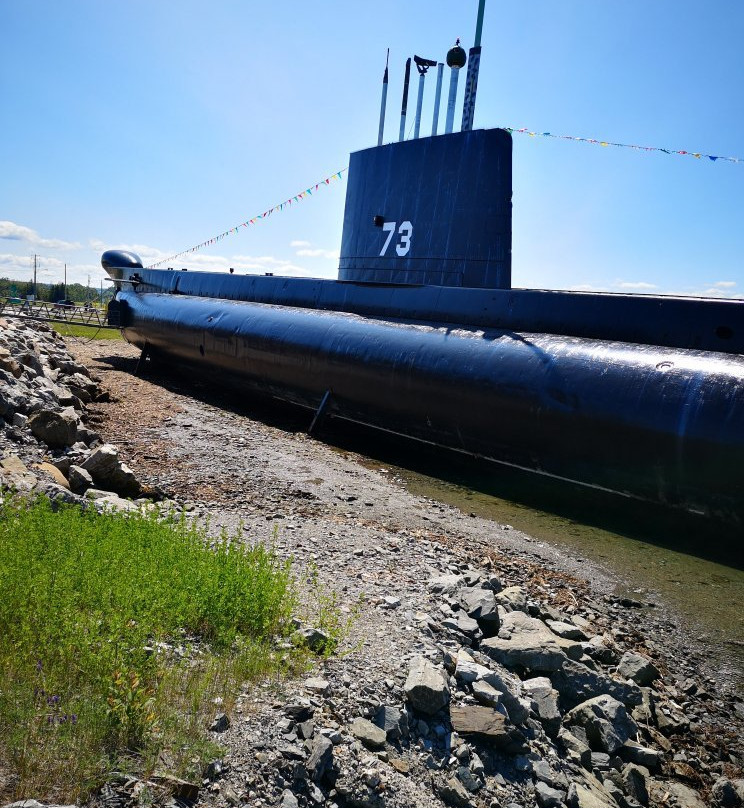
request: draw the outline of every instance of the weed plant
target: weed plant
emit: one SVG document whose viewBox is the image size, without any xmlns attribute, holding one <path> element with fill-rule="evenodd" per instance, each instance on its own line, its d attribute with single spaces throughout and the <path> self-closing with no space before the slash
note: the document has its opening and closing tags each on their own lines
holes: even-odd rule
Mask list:
<svg viewBox="0 0 744 808">
<path fill-rule="evenodd" d="M 297 660 L 276 652 L 277 640 L 287 635 L 296 606 L 296 586 L 288 563 L 280 563 L 271 549 L 259 544 L 249 548 L 225 535 L 209 544 L 203 532 L 179 519 L 159 515 L 106 513 L 54 505 L 43 499 L 30 503 L 0 497 L 0 787 L 0 802 L 28 797 L 66 802 L 82 798 L 114 769 L 146 774 L 161 760 L 172 760 L 171 772 L 183 776 L 199 775 L 204 756 L 213 753 L 204 742 L 204 729 L 215 710 L 212 700 L 218 695 L 228 700 L 241 683 L 269 673 L 280 673 Z"/>
</svg>

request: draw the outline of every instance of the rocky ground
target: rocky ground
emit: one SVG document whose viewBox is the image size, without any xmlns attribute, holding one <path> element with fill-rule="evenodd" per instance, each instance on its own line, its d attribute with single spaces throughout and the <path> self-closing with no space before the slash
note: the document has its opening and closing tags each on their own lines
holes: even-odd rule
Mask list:
<svg viewBox="0 0 744 808">
<path fill-rule="evenodd" d="M 300 568 L 312 564 L 352 623 L 341 652 L 300 681 L 268 684 L 240 695 L 234 714 L 213 724 L 214 737 L 226 750 L 197 783 L 170 786 L 175 799 L 203 806 L 461 806 L 566 806 L 573 808 L 739 806 L 744 799 L 742 732 L 744 704 L 689 643 L 672 613 L 613 595 L 615 584 L 600 569 L 533 543 L 514 530 L 410 494 L 386 474 L 305 435 L 303 420 L 267 405 L 236 399 L 173 376 L 133 375 L 138 352 L 121 342 L 62 343 L 51 332 L 0 320 L 0 482 L 61 497 L 131 507 L 131 498 L 161 492 L 216 529 L 242 530 L 248 540 L 270 540 Z M 142 785 L 124 779 L 109 785 L 100 800 L 110 808 L 127 805 Z"/>
</svg>

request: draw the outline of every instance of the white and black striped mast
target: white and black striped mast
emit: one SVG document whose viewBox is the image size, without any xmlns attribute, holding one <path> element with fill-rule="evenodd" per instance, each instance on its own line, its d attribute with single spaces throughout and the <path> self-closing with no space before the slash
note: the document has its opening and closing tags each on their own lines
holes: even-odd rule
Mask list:
<svg viewBox="0 0 744 808">
<path fill-rule="evenodd" d="M 405 74 L 401 112 L 401 116 L 399 136 L 399 141 L 404 141 L 405 129 L 408 95 L 410 76 L 411 59 L 409 57 L 406 62 Z"/>
<path fill-rule="evenodd" d="M 470 131 L 473 125 L 481 49 L 481 41 L 485 0 L 479 0 L 479 5 L 474 45 L 469 51 L 468 70 L 466 80 L 461 131 Z"/>
</svg>

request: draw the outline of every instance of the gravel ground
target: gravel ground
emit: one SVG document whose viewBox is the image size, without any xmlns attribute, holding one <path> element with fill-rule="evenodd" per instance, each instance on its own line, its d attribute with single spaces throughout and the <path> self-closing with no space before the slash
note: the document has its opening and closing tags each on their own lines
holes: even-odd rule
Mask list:
<svg viewBox="0 0 744 808">
<path fill-rule="evenodd" d="M 586 621 L 623 649 L 634 649 L 652 658 L 662 673 L 668 697 L 692 723 L 692 732 L 674 741 L 669 772 L 705 794 L 717 775 L 740 776 L 743 706 L 726 677 L 713 668 L 687 640 L 684 627 L 662 605 L 652 609 L 614 596 L 618 582 L 586 560 L 571 558 L 506 526 L 470 516 L 448 506 L 409 494 L 387 471 L 305 435 L 308 418 L 280 407 L 219 392 L 184 376 L 132 375 L 139 351 L 124 343 L 68 341 L 69 350 L 100 379 L 111 400 L 88 406 L 91 425 L 120 449 L 121 456 L 143 482 L 158 487 L 216 528 L 242 529 L 247 539 L 274 540 L 279 551 L 293 557 L 300 568 L 312 561 L 324 583 L 337 592 L 343 612 L 358 612 L 340 655 L 320 665 L 314 676 L 325 681 L 326 689 L 314 682 L 290 682 L 283 689 L 243 694 L 230 727 L 218 736 L 227 751 L 220 777 L 214 777 L 198 799 L 205 804 L 280 804 L 291 808 L 289 766 L 298 732 L 287 724 L 287 700 L 307 698 L 327 736 L 360 716 L 371 717 L 380 705 L 401 700 L 403 682 L 413 655 L 447 659 L 448 643 L 436 629 L 443 616 L 427 582 L 434 576 L 472 571 L 497 575 L 505 586 L 520 585 L 534 601 Z M 367 784 L 367 796 L 346 795 L 346 804 L 375 805 L 374 793 L 387 793 L 386 805 L 439 806 L 445 798 L 432 784 L 439 773 L 423 734 L 411 749 L 372 754 L 359 744 L 334 747 L 340 766 L 356 770 Z M 534 804 L 534 792 L 518 777 L 501 786 L 497 778 L 491 803 L 474 796 L 472 804 Z M 324 804 L 310 789 L 303 804 Z M 663 804 L 688 804 L 672 795 Z M 289 750 L 277 745 L 280 731 Z"/>
</svg>

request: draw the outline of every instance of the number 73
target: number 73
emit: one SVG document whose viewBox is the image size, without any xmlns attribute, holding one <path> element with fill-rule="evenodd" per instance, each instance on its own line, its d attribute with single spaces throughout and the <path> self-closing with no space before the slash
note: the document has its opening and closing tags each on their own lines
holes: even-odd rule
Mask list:
<svg viewBox="0 0 744 808">
<path fill-rule="evenodd" d="M 400 238 L 395 246 L 397 255 L 401 257 L 405 256 L 410 250 L 412 232 L 413 228 L 410 221 L 404 221 L 397 229 Z M 387 237 L 380 253 L 380 256 L 384 256 L 396 231 L 397 222 L 384 222 L 382 229 L 388 233 Z"/>
</svg>

